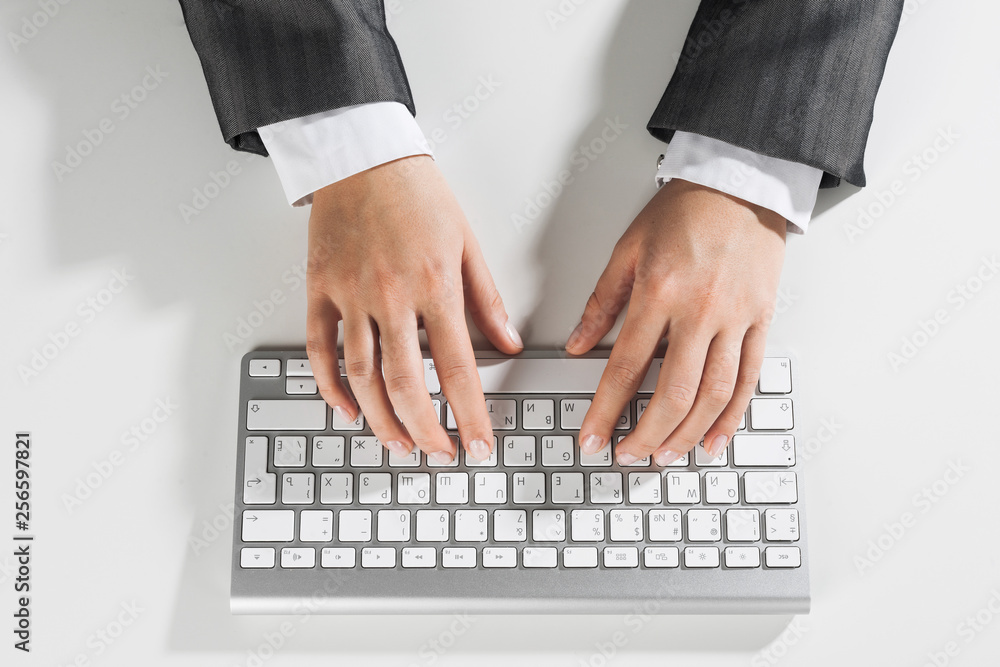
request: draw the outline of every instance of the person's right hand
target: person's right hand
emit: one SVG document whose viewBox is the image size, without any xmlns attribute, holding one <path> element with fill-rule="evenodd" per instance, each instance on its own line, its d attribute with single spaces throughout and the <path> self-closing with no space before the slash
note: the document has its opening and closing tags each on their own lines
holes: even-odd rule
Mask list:
<svg viewBox="0 0 1000 667">
<path fill-rule="evenodd" d="M 489 458 L 493 436 L 465 318 L 467 305 L 477 326 L 499 350 L 513 355 L 524 347 L 509 319 L 475 237 L 448 185 L 429 156 L 413 156 L 378 166 L 316 191 L 309 222 L 307 351 L 320 394 L 344 420 L 355 420 L 359 406 L 376 437 L 397 455 L 407 455 L 415 445 L 439 463 L 450 462 L 457 453 L 433 408 L 425 383 L 417 328 L 423 324 L 444 395 L 453 410 L 463 445 L 474 459 Z M 344 358 L 346 371 L 357 405 L 341 381 L 338 366 L 338 321 L 344 321 Z"/>
</svg>

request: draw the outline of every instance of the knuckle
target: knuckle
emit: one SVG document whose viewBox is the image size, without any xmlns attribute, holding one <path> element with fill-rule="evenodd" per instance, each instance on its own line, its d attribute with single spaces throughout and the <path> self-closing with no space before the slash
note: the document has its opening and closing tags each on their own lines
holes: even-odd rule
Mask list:
<svg viewBox="0 0 1000 667">
<path fill-rule="evenodd" d="M 661 400 L 656 402 L 657 409 L 664 415 L 670 415 L 675 414 L 679 410 L 687 411 L 693 404 L 696 393 L 696 389 L 688 384 L 677 382 L 669 384 L 662 389 L 661 394 Z"/>
<path fill-rule="evenodd" d="M 404 372 L 398 372 L 385 374 L 385 385 L 387 392 L 391 395 L 404 395 L 413 393 L 419 390 L 423 391 L 425 387 L 423 378 L 419 378 L 412 373 Z"/>
<path fill-rule="evenodd" d="M 722 378 L 715 377 L 704 379 L 700 389 L 700 393 L 710 406 L 723 406 L 728 403 L 733 393 L 733 384 L 728 380 Z"/>
<path fill-rule="evenodd" d="M 608 363 L 607 370 L 607 379 L 614 391 L 618 393 L 626 393 L 631 395 L 639 385 L 643 378 L 637 368 L 637 365 L 629 361 L 617 361 Z"/>
<path fill-rule="evenodd" d="M 361 359 L 354 359 L 345 361 L 345 368 L 352 387 L 367 387 L 372 385 L 376 379 L 377 370 L 373 360 L 363 358 Z"/>
<path fill-rule="evenodd" d="M 463 363 L 450 363 L 443 365 L 438 365 L 436 368 L 439 380 L 444 384 L 450 386 L 463 386 L 470 383 L 474 370 L 469 366 Z"/>
</svg>

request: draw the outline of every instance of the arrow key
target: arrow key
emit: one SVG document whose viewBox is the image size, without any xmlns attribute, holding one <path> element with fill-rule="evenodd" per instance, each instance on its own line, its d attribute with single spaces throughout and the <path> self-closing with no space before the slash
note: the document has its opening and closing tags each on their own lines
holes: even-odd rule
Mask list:
<svg viewBox="0 0 1000 667">
<path fill-rule="evenodd" d="M 275 563 L 275 552 L 273 548 L 257 548 L 245 547 L 241 549 L 241 567 L 245 569 L 260 569 L 273 568 Z"/>
</svg>

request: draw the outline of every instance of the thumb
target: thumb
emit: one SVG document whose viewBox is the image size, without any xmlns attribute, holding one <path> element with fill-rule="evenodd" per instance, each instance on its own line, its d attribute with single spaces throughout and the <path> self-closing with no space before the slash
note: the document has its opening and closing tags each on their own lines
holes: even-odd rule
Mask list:
<svg viewBox="0 0 1000 667">
<path fill-rule="evenodd" d="M 523 350 L 523 344 L 519 335 L 509 320 L 501 297 L 497 289 L 478 244 L 473 240 L 467 244 L 463 265 L 463 282 L 466 304 L 478 329 L 501 351 L 510 354 L 515 354 Z"/>
<path fill-rule="evenodd" d="M 610 331 L 631 295 L 634 278 L 634 272 L 628 259 L 629 253 L 619 244 L 615 248 L 610 259 L 595 288 L 587 301 L 581 321 L 571 334 L 566 345 L 566 351 L 572 354 L 581 354 L 589 350 L 595 345 Z"/>
</svg>

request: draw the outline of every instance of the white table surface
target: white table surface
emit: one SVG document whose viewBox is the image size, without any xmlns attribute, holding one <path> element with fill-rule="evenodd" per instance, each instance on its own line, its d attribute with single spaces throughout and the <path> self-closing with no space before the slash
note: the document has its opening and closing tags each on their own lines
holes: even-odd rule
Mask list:
<svg viewBox="0 0 1000 667">
<path fill-rule="evenodd" d="M 780 311 L 770 340 L 794 348 L 807 392 L 800 400 L 799 442 L 804 446 L 814 611 L 802 617 L 234 617 L 227 611 L 239 358 L 257 345 L 304 344 L 305 292 L 288 274 L 304 260 L 307 210 L 288 208 L 268 160 L 233 152 L 222 142 L 199 65 L 175 2 L 66 1 L 43 23 L 37 1 L 14 0 L 1 8 L 0 251 L 4 360 L 0 375 L 3 521 L 0 581 L 4 665 L 326 665 L 330 664 L 401 665 L 640 665 L 994 664 L 1000 649 L 1000 544 L 996 500 L 1000 279 L 976 282 L 1000 249 L 997 209 L 998 5 L 911 0 L 889 61 L 868 146 L 868 188 L 823 192 L 810 233 L 789 240 Z M 436 155 L 474 226 L 510 312 L 530 348 L 559 345 L 572 329 L 617 237 L 653 192 L 653 167 L 661 147 L 644 126 L 669 76 L 696 2 L 550 1 L 500 3 L 397 0 L 390 26 L 403 52 L 424 131 L 445 130 Z M 19 429 L 33 436 L 32 654 L 13 650 L 13 439 Z M 565 167 L 575 171 L 573 183 L 520 234 L 510 218 Z M 608 118 L 628 126 L 584 172 L 572 166 L 572 152 L 598 135 Z M 228 344 L 224 336 L 276 290 L 283 301 L 246 340 Z M 52 166 L 104 121 L 113 131 L 61 179 Z M 888 357 L 941 309 L 945 320 L 906 363 L 894 369 Z M 500 84 L 458 128 L 444 113 L 475 91 L 481 76 Z M 37 375 L 22 380 L 17 369 L 74 323 L 76 332 Z M 240 171 L 186 222 L 181 210 L 233 159 Z M 118 99 L 142 82 L 147 66 L 166 74 L 125 117 Z M 169 399 L 177 408 L 140 443 L 122 438 Z M 15 49 L 9 34 L 25 32 L 25 18 L 44 24 Z M 858 236 L 847 233 L 866 209 L 874 216 Z M 117 294 L 106 290 L 117 270 L 130 277 Z M 960 306 L 956 284 L 980 289 Z M 895 202 L 879 205 L 897 180 Z M 562 5 L 567 20 L 549 24 Z"/>
</svg>

